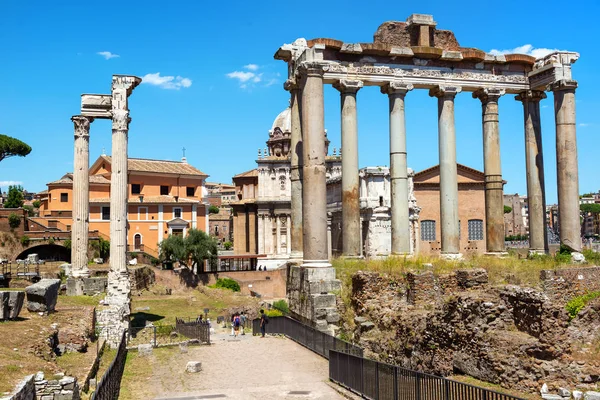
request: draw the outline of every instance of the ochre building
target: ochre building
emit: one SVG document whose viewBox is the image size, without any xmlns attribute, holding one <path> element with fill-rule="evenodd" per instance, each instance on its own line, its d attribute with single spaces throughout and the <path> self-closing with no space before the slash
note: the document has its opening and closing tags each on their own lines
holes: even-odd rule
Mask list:
<svg viewBox="0 0 600 400">
<path fill-rule="evenodd" d="M 186 235 L 188 229 L 193 228 L 208 231 L 208 203 L 203 202 L 204 185 L 207 175 L 184 161 L 172 161 L 128 158 L 128 226 L 127 243 L 128 251 L 144 252 L 154 257 L 158 257 L 158 244 L 169 235 Z M 101 155 L 89 169 L 90 197 L 89 231 L 97 231 L 105 240 L 110 240 L 110 198 L 111 156 Z M 29 219 L 33 222 L 58 231 L 71 231 L 72 221 L 73 175 L 69 173 L 59 179 L 47 184 L 47 194 L 41 200 L 39 217 Z"/>
</svg>

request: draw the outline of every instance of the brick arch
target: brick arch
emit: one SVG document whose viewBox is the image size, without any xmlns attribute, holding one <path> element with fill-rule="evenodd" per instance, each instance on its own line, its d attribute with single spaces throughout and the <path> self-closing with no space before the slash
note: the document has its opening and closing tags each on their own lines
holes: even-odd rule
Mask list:
<svg viewBox="0 0 600 400">
<path fill-rule="evenodd" d="M 40 259 L 48 260 L 53 259 L 60 261 L 71 262 L 71 250 L 64 246 L 62 242 L 56 242 L 52 243 L 47 240 L 45 241 L 38 241 L 33 245 L 31 245 L 24 249 L 18 249 L 13 255 L 12 260 L 25 259 L 28 254 L 38 254 Z"/>
</svg>

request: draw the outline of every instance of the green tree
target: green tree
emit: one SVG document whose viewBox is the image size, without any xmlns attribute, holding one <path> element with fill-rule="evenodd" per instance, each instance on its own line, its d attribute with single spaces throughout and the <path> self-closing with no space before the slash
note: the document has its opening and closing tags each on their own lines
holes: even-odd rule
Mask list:
<svg viewBox="0 0 600 400">
<path fill-rule="evenodd" d="M 39 208 L 41 205 L 41 201 L 39 200 L 34 200 L 32 204 L 34 208 Z"/>
<path fill-rule="evenodd" d="M 583 212 L 588 212 L 596 214 L 600 214 L 600 204 L 581 204 L 580 206 L 580 210 Z"/>
<path fill-rule="evenodd" d="M 228 242 L 224 242 L 223 245 L 225 249 L 225 250 L 229 250 L 233 248 L 233 243 L 230 241 L 226 241 Z"/>
<path fill-rule="evenodd" d="M 18 208 L 22 207 L 24 203 L 23 190 L 22 186 L 9 186 L 7 198 L 4 204 L 4 208 Z"/>
<path fill-rule="evenodd" d="M 219 208 L 217 206 L 211 205 L 209 208 L 209 214 L 218 214 L 219 212 Z"/>
<path fill-rule="evenodd" d="M 201 265 L 206 260 L 212 262 L 216 261 L 218 254 L 217 244 L 216 240 L 200 230 L 196 229 L 190 229 L 186 237 L 184 238 L 178 235 L 172 235 L 162 241 L 159 245 L 161 261 L 177 261 L 186 266 L 191 267 L 194 265 Z"/>
<path fill-rule="evenodd" d="M 106 240 L 101 237 L 99 239 L 99 247 L 98 245 L 99 256 L 105 260 L 109 258 L 110 252 L 110 241 Z"/>
<path fill-rule="evenodd" d="M 28 216 L 31 217 L 35 216 L 34 207 L 30 205 L 23 205 L 23 207 L 26 211 L 27 209 Z"/>
<path fill-rule="evenodd" d="M 17 228 L 20 224 L 21 220 L 20 216 L 15 213 L 11 213 L 8 217 L 8 222 L 11 229 L 13 229 Z"/>
<path fill-rule="evenodd" d="M 508 214 L 512 212 L 512 207 L 505 205 L 504 206 L 504 214 Z"/>
<path fill-rule="evenodd" d="M 25 143 L 17 139 L 4 135 L 0 135 L 0 161 L 6 158 L 14 156 L 19 156 L 23 157 L 27 155 L 31 152 L 31 147 Z"/>
</svg>

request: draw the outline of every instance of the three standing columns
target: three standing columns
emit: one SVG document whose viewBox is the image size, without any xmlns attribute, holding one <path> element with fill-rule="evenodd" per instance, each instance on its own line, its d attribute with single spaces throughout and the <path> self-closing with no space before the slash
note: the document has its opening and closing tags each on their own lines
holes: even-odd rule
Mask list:
<svg viewBox="0 0 600 400">
<path fill-rule="evenodd" d="M 94 121 L 92 117 L 78 115 L 71 118 L 74 124 L 74 161 L 73 184 L 73 216 L 71 253 L 72 265 L 71 275 L 75 278 L 86 278 L 90 276 L 87 253 L 88 249 L 89 213 L 89 138 L 90 124 Z"/>
<path fill-rule="evenodd" d="M 404 99 L 408 91 L 413 90 L 413 85 L 396 82 L 391 82 L 381 88 L 381 92 L 389 95 L 389 124 L 390 146 L 390 170 L 391 192 L 391 254 L 410 254 L 410 228 L 408 195 L 409 197 L 408 176 L 406 134 L 405 111 Z"/>
<path fill-rule="evenodd" d="M 540 113 L 540 101 L 547 97 L 543 91 L 526 91 L 516 96 L 516 100 L 522 101 L 524 109 L 526 167 L 529 222 L 529 253 L 533 254 L 537 253 L 542 254 L 548 252 L 548 246 L 546 232 L 545 195 L 543 158 Z"/>
<path fill-rule="evenodd" d="M 581 252 L 580 218 L 577 155 L 575 110 L 575 90 L 577 86 L 577 82 L 573 80 L 562 80 L 552 84 L 551 89 L 554 93 L 554 100 L 556 131 L 556 149 L 559 216 L 560 238 L 561 245 L 565 245 L 572 251 Z"/>
<path fill-rule="evenodd" d="M 331 267 L 328 257 L 327 234 L 326 171 L 325 159 L 326 155 L 324 136 L 323 70 L 321 66 L 307 63 L 301 67 L 303 71 L 303 78 L 301 86 L 301 116 L 303 159 L 302 174 L 303 172 L 302 205 L 303 237 L 303 267 Z"/>
<path fill-rule="evenodd" d="M 302 259 L 303 249 L 303 239 L 302 186 L 302 165 L 303 159 L 302 144 L 301 112 L 300 108 L 301 98 L 301 94 L 297 82 L 287 81 L 283 87 L 290 92 L 291 98 L 290 102 L 291 112 L 291 168 L 290 172 L 291 188 L 291 224 L 288 224 L 288 231 L 291 231 L 291 250 L 290 257 L 293 259 Z"/>
<path fill-rule="evenodd" d="M 358 90 L 363 87 L 363 81 L 342 79 L 333 86 L 341 92 L 341 142 L 344 153 L 342 160 L 342 241 L 343 255 L 347 257 L 358 257 L 362 256 L 361 247 L 360 222 L 359 185 L 358 158 L 358 141 L 356 97 Z"/>
<path fill-rule="evenodd" d="M 462 91 L 462 87 L 439 86 L 430 90 L 430 96 L 438 98 L 438 120 L 439 142 L 440 186 L 441 248 L 442 257 L 453 258 L 461 257 L 460 253 L 459 232 L 458 199 L 458 187 L 456 153 L 456 140 L 454 110 L 454 100 L 456 95 Z"/>
<path fill-rule="evenodd" d="M 473 93 L 473 98 L 480 98 L 482 105 L 483 143 L 484 151 L 485 201 L 486 225 L 486 243 L 487 253 L 501 253 L 505 251 L 504 224 L 503 183 L 501 168 L 498 105 L 499 96 L 504 95 L 506 91 L 499 89 L 481 89 Z"/>
</svg>

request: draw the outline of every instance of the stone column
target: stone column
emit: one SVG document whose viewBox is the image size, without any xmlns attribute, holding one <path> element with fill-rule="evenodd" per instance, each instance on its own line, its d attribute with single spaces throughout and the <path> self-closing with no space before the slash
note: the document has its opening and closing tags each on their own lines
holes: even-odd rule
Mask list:
<svg viewBox="0 0 600 400">
<path fill-rule="evenodd" d="M 258 217 L 258 252 L 260 254 L 265 254 L 265 250 L 264 229 L 264 214 L 259 214 Z"/>
<path fill-rule="evenodd" d="M 291 252 L 290 257 L 301 261 L 303 252 L 303 234 L 302 211 L 302 164 L 303 160 L 302 147 L 301 110 L 300 112 L 301 98 L 301 93 L 295 80 L 287 80 L 284 86 L 286 90 L 290 91 L 291 97 L 290 105 L 291 109 L 291 147 L 290 151 L 291 155 L 290 159 L 291 163 L 291 174 L 290 178 L 291 182 L 291 224 L 287 226 L 291 234 Z"/>
<path fill-rule="evenodd" d="M 344 155 L 342 159 L 342 254 L 347 257 L 360 257 L 360 214 L 359 191 L 358 154 L 358 143 L 356 97 L 357 92 L 363 85 L 363 81 L 342 79 L 333 86 L 341 92 L 341 138 Z"/>
<path fill-rule="evenodd" d="M 391 254 L 410 254 L 410 237 L 409 206 L 408 199 L 409 195 L 407 157 L 405 111 L 404 99 L 407 92 L 413 89 L 413 85 L 397 82 L 391 82 L 381 88 L 381 92 L 389 95 L 389 119 L 390 153 L 391 211 Z"/>
<path fill-rule="evenodd" d="M 286 253 L 289 257 L 291 254 L 291 216 L 288 214 L 286 217 Z"/>
<path fill-rule="evenodd" d="M 526 91 L 516 96 L 516 100 L 523 102 L 524 110 L 525 142 L 526 160 L 527 190 L 529 217 L 529 252 L 542 254 L 548 251 L 546 231 L 544 172 L 540 115 L 540 101 L 546 97 L 545 93 L 541 91 Z"/>
<path fill-rule="evenodd" d="M 498 104 L 499 97 L 505 94 L 505 89 L 480 89 L 472 94 L 474 98 L 480 99 L 482 104 L 482 113 L 484 160 L 485 190 L 486 241 L 486 251 L 491 254 L 500 254 L 505 251 L 504 230 L 503 182 L 501 170 Z"/>
<path fill-rule="evenodd" d="M 275 215 L 276 221 L 276 254 L 280 254 L 281 252 L 281 219 L 280 215 Z"/>
<path fill-rule="evenodd" d="M 462 91 L 461 87 L 440 86 L 430 90 L 430 96 L 438 98 L 439 161 L 440 167 L 440 199 L 441 245 L 442 257 L 451 258 L 460 258 L 459 222 L 458 209 L 458 189 L 456 155 L 456 141 L 454 111 L 454 100 L 456 95 Z"/>
<path fill-rule="evenodd" d="M 74 124 L 75 131 L 74 156 L 73 191 L 73 219 L 72 230 L 71 259 L 72 267 L 71 271 L 73 278 L 86 278 L 90 276 L 87 253 L 88 249 L 89 217 L 89 135 L 90 125 L 94 118 L 79 115 L 71 118 Z M 68 293 L 76 295 L 83 295 L 83 289 L 82 285 L 77 285 L 76 293 Z"/>
<path fill-rule="evenodd" d="M 302 93 L 302 103 L 301 110 L 302 114 L 303 170 L 303 267 L 330 267 L 327 249 L 327 221 L 326 198 L 326 168 L 325 159 L 326 153 L 324 132 L 323 69 L 318 64 L 304 63 L 300 69 L 304 76 L 301 87 Z"/>
<path fill-rule="evenodd" d="M 110 263 L 109 282 L 107 291 L 109 304 L 122 304 L 124 300 L 128 301 L 130 293 L 127 265 L 126 249 L 127 243 L 128 170 L 128 127 L 130 122 L 128 104 L 128 97 L 136 86 L 141 82 L 140 78 L 125 76 L 114 76 L 112 86 L 112 160 L 110 208 L 110 237 L 111 241 L 110 252 Z"/>
<path fill-rule="evenodd" d="M 558 195 L 560 238 L 561 245 L 567 246 L 571 251 L 578 252 L 582 251 L 581 236 L 578 176 L 577 144 L 576 135 L 575 91 L 577 87 L 577 82 L 573 80 L 560 80 L 551 86 L 554 96 L 556 132 L 557 183 Z"/>
</svg>

